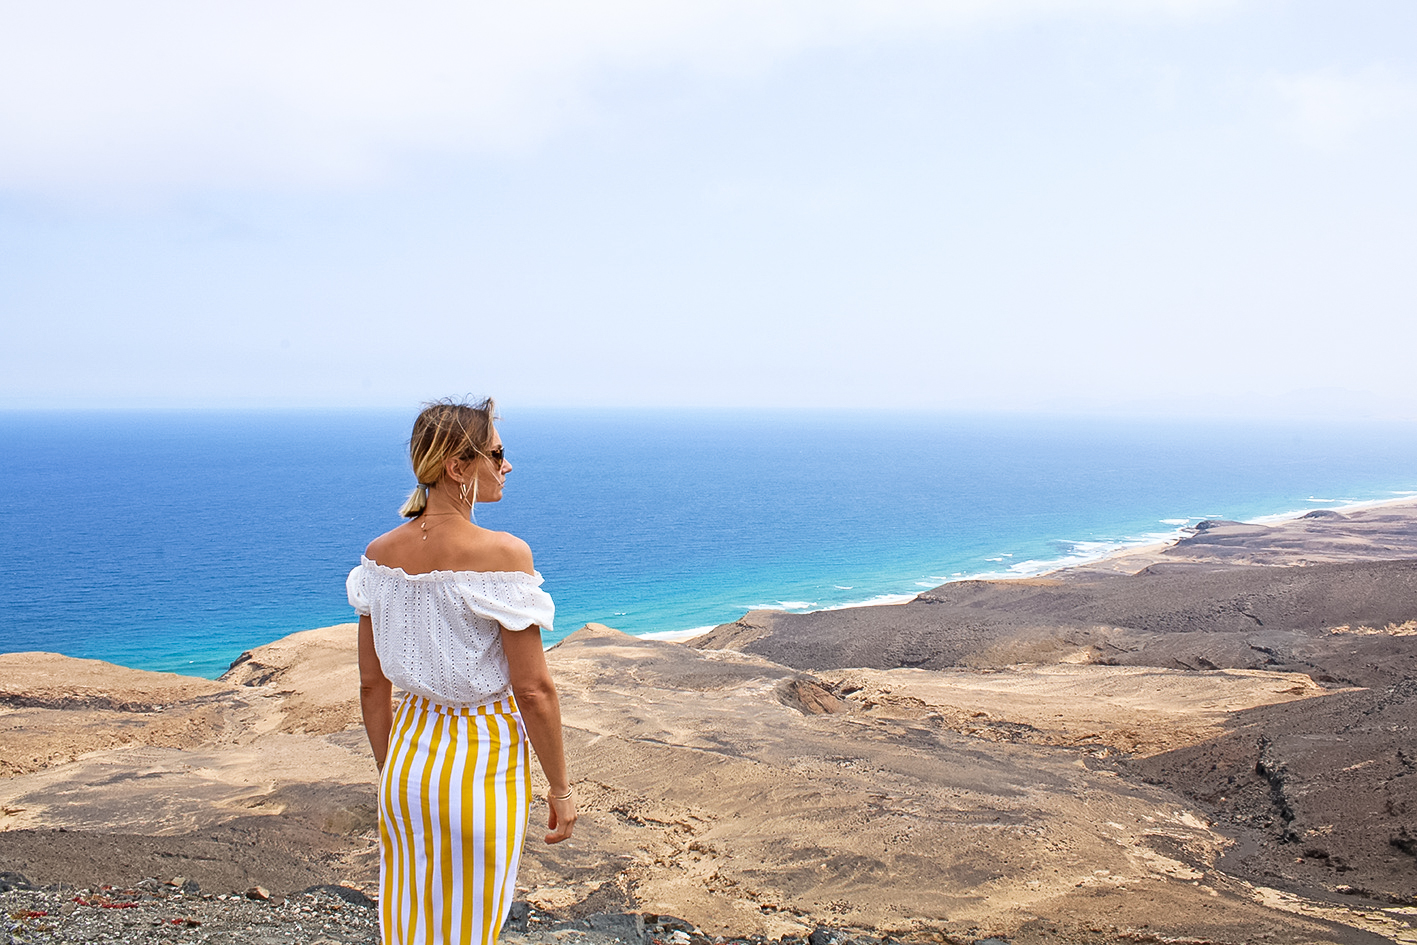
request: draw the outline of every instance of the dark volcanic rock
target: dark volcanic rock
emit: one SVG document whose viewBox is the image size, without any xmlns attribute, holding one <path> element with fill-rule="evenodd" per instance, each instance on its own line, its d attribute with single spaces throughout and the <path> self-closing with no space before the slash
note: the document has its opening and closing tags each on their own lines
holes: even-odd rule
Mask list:
<svg viewBox="0 0 1417 945">
<path fill-rule="evenodd" d="M 777 688 L 779 701 L 807 715 L 830 714 L 845 711 L 846 704 L 816 679 L 809 676 L 803 676 L 795 679 L 782 681 Z"/>
<path fill-rule="evenodd" d="M 1076 578 L 1068 580 L 960 581 L 925 592 L 908 604 L 799 614 L 755 611 L 692 642 L 701 649 L 737 648 L 801 670 L 916 667 L 941 670 L 952 666 L 1044 661 L 1030 656 L 1030 649 L 1094 647 L 1096 662 L 1176 668 L 1266 668 L 1325 674 L 1345 683 L 1374 684 L 1394 675 L 1374 660 L 1355 665 L 1324 642 L 1333 627 L 1384 627 L 1417 619 L 1417 561 L 1384 561 L 1286 568 L 1148 569 L 1136 575 Z M 1331 667 L 1313 658 L 1326 653 L 1337 657 Z"/>
<path fill-rule="evenodd" d="M 0 871 L 0 893 L 8 892 L 12 890 L 26 890 L 31 889 L 32 885 L 24 875 L 16 872 L 8 871 Z"/>
<path fill-rule="evenodd" d="M 1239 714 L 1233 731 L 1200 745 L 1130 762 L 1129 768 L 1149 781 L 1165 785 L 1211 808 L 1218 822 L 1254 832 L 1269 841 L 1231 855 L 1226 869 L 1252 875 L 1281 877 L 1296 885 L 1328 888 L 1361 886 L 1369 897 L 1405 903 L 1417 897 L 1417 750 L 1417 678 L 1387 688 L 1340 692 L 1326 697 L 1252 709 Z"/>
</svg>

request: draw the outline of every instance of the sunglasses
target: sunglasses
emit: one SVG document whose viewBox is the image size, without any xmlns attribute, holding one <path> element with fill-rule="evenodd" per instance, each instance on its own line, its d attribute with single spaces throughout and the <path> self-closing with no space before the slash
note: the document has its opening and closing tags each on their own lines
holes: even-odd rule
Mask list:
<svg viewBox="0 0 1417 945">
<path fill-rule="evenodd" d="M 499 468 L 503 464 L 505 457 L 504 447 L 500 446 L 484 452 L 478 451 L 491 460 L 494 465 Z"/>
</svg>

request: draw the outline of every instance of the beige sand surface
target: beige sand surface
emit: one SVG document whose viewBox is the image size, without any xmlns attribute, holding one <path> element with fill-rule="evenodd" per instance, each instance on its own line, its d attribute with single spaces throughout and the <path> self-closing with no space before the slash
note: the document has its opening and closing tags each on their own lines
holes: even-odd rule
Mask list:
<svg viewBox="0 0 1417 945">
<path fill-rule="evenodd" d="M 1260 706 L 1331 693 L 1303 674 L 1248 670 L 1187 671 L 1150 667 L 1124 667 L 1063 662 L 1049 665 L 1019 666 L 983 672 L 962 669 L 938 672 L 914 669 L 829 671 L 819 675 L 837 693 L 845 693 L 846 704 L 873 717 L 928 720 L 962 734 L 990 740 L 1079 748 L 1096 755 L 1116 751 L 1145 756 L 1188 746 L 1220 734 L 1233 713 Z"/>
</svg>

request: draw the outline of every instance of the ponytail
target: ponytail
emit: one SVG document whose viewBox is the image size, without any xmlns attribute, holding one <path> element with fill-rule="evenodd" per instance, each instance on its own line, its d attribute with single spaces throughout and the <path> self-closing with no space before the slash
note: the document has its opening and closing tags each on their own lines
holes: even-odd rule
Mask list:
<svg viewBox="0 0 1417 945">
<path fill-rule="evenodd" d="M 408 498 L 400 510 L 400 514 L 406 518 L 415 518 L 421 514 L 426 507 L 430 488 L 428 484 L 419 483 L 410 494 Z"/>
</svg>

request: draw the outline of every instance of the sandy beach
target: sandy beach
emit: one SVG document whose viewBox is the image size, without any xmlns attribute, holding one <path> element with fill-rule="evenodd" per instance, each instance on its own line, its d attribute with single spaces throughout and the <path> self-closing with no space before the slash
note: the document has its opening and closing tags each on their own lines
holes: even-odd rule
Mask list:
<svg viewBox="0 0 1417 945">
<path fill-rule="evenodd" d="M 942 941 L 1417 942 L 1417 750 L 1412 746 L 1417 667 L 1417 504 L 1409 501 L 1266 524 L 1205 523 L 1184 539 L 1031 579 L 948 583 L 904 604 L 801 614 L 757 610 L 687 643 L 637 638 L 592 624 L 551 649 L 584 816 L 573 841 L 558 848 L 529 843 L 520 896 L 541 913 L 569 918 L 625 913 L 680 917 L 709 936 L 803 938 L 821 926 L 849 935 Z M 374 772 L 358 717 L 353 624 L 298 633 L 248 653 L 219 681 L 144 672 L 48 654 L 0 655 L 0 868 L 39 884 L 136 884 L 146 878 L 190 877 L 209 895 L 263 886 L 279 897 L 322 883 L 375 892 Z"/>
</svg>

